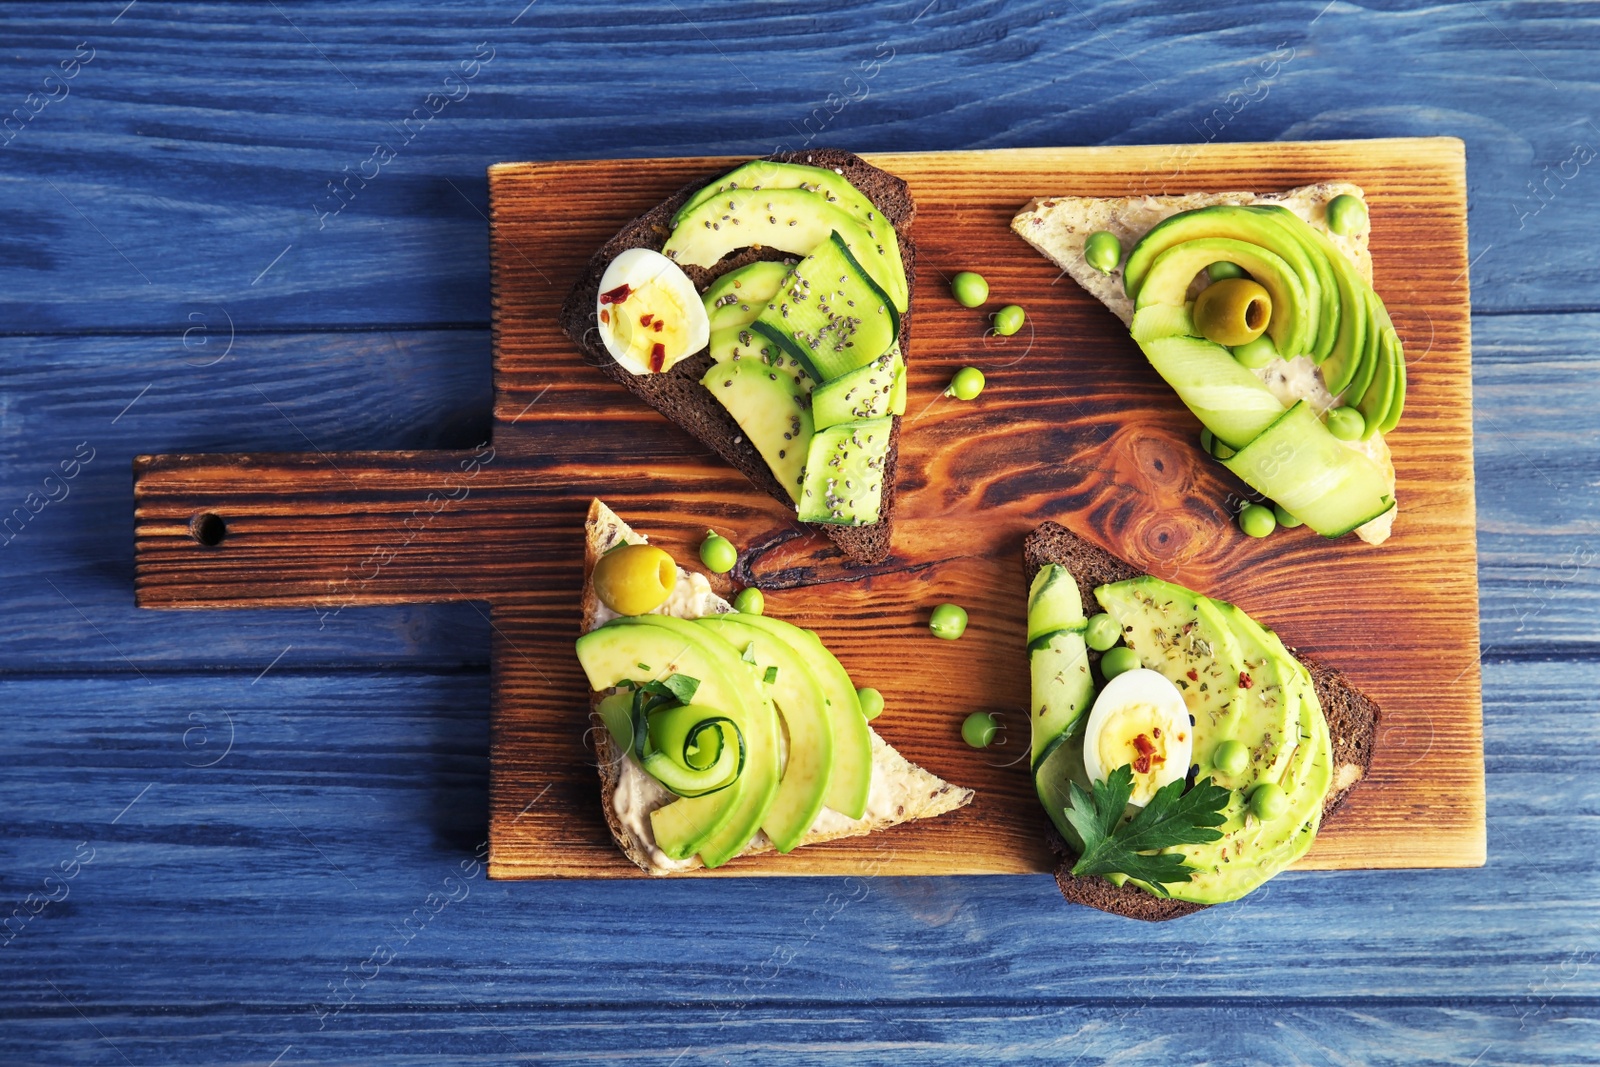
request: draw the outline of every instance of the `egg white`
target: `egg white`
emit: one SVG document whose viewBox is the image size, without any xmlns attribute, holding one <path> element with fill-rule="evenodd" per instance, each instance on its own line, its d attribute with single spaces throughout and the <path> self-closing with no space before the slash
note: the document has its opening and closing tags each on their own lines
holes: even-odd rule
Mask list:
<svg viewBox="0 0 1600 1067">
<path fill-rule="evenodd" d="M 611 261 L 601 279 L 596 307 L 599 332 L 606 349 L 619 364 L 633 374 L 650 374 L 653 370 L 638 356 L 639 346 L 630 346 L 629 335 L 639 327 L 635 323 L 641 310 L 655 316 L 668 316 L 674 329 L 660 335 L 665 350 L 662 371 L 707 346 L 710 330 L 709 318 L 694 284 L 678 265 L 659 252 L 641 247 L 624 251 Z M 601 298 L 624 285 L 629 287 L 629 296 L 621 303 L 604 302 Z"/>
<path fill-rule="evenodd" d="M 1129 725 L 1119 720 L 1141 708 L 1151 709 L 1151 722 L 1163 732 L 1158 744 L 1165 761 L 1147 777 L 1136 774 L 1133 804 L 1143 806 L 1156 789 L 1173 781 L 1185 778 L 1192 759 L 1193 729 L 1181 694 L 1172 682 L 1156 671 L 1140 668 L 1117 675 L 1105 684 L 1097 697 L 1086 724 L 1084 739 L 1085 770 L 1092 781 L 1101 781 L 1129 759 L 1107 766 L 1101 750 L 1103 740 L 1119 741 L 1113 732 Z"/>
</svg>

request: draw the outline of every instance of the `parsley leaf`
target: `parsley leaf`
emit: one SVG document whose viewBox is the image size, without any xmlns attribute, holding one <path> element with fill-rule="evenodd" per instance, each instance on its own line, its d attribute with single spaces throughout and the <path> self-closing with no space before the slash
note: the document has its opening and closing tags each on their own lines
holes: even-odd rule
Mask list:
<svg viewBox="0 0 1600 1067">
<path fill-rule="evenodd" d="M 1226 821 L 1223 811 L 1232 793 L 1205 777 L 1185 793 L 1183 780 L 1176 780 L 1158 789 L 1148 804 L 1126 824 L 1118 825 L 1132 793 L 1132 767 L 1125 765 L 1112 772 L 1105 781 L 1092 782 L 1092 794 L 1075 783 L 1071 783 L 1071 805 L 1064 814 L 1084 843 L 1083 853 L 1071 871 L 1076 876 L 1119 874 L 1149 883 L 1162 896 L 1161 884 L 1189 881 L 1195 871 L 1181 854 L 1150 854 L 1170 846 L 1204 843 L 1220 839 L 1222 834 L 1214 828 Z"/>
</svg>

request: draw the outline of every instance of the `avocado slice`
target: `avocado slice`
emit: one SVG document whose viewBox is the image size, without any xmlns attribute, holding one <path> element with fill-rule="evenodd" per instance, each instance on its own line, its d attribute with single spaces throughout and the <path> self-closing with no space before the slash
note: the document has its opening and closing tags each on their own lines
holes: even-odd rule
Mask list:
<svg viewBox="0 0 1600 1067">
<path fill-rule="evenodd" d="M 777 292 L 793 266 L 793 262 L 757 261 L 715 279 L 701 296 L 713 331 L 730 327 L 744 326 L 755 319 L 765 305 Z"/>
<path fill-rule="evenodd" d="M 1284 414 L 1284 406 L 1255 374 L 1240 364 L 1229 350 L 1201 337 L 1167 336 L 1139 343 L 1149 362 L 1186 405 L 1217 438 L 1236 450 L 1251 442 Z"/>
<path fill-rule="evenodd" d="M 1287 358 L 1311 350 L 1317 332 L 1315 295 L 1309 295 L 1292 265 L 1264 245 L 1228 238 L 1202 238 L 1175 245 L 1158 254 L 1140 285 L 1135 300 L 1135 311 L 1158 303 L 1178 307 L 1187 303 L 1189 287 L 1197 274 L 1213 263 L 1221 260 L 1237 264 L 1268 291 L 1274 305 L 1267 330 L 1279 352 Z"/>
<path fill-rule="evenodd" d="M 711 267 L 736 249 L 757 245 L 807 257 L 836 231 L 863 268 L 889 296 L 896 310 L 903 313 L 908 305 L 908 286 L 897 246 L 892 239 L 892 227 L 885 219 L 873 224 L 863 222 L 817 193 L 796 189 L 735 190 L 705 202 L 684 214 L 663 247 L 663 253 L 680 264 Z"/>
<path fill-rule="evenodd" d="M 884 462 L 892 433 L 892 418 L 884 417 L 837 424 L 814 432 L 810 444 L 798 507 L 800 521 L 862 526 L 878 521 L 881 505 Z"/>
<path fill-rule="evenodd" d="M 864 223 L 873 224 L 881 218 L 870 200 L 835 171 L 807 165 L 757 159 L 742 165 L 695 193 L 674 215 L 672 225 L 677 226 L 696 209 L 718 195 L 743 191 L 798 189 L 815 194 L 847 211 Z"/>
<path fill-rule="evenodd" d="M 832 380 L 869 363 L 896 344 L 900 319 L 891 301 L 864 268 L 836 230 L 794 269 L 751 325 L 752 330 L 771 339 L 801 363 L 818 383 Z"/>
<path fill-rule="evenodd" d="M 793 500 L 799 501 L 804 471 L 813 434 L 812 416 L 806 397 L 809 379 L 802 373 L 775 366 L 756 358 L 742 358 L 710 367 L 700 382 L 730 414 Z"/>
<path fill-rule="evenodd" d="M 1318 229 L 1306 227 L 1311 239 L 1321 250 L 1333 269 L 1340 300 L 1340 314 L 1338 330 L 1332 350 L 1320 367 L 1329 393 L 1337 396 L 1349 387 L 1359 368 L 1359 363 L 1364 353 L 1369 315 L 1365 294 L 1369 287 L 1351 262 Z"/>
<path fill-rule="evenodd" d="M 776 713 L 736 649 L 724 641 L 686 621 L 667 616 L 653 615 L 618 618 L 578 639 L 575 651 L 593 690 L 605 690 L 629 681 L 661 680 L 677 672 L 699 680 L 695 701 L 723 711 L 739 728 L 746 745 L 745 769 L 728 788 L 702 796 L 681 798 L 651 813 L 652 827 L 659 847 L 674 859 L 685 859 L 697 852 L 707 867 L 717 867 L 739 853 L 756 833 L 777 790 L 779 771 Z"/>
<path fill-rule="evenodd" d="M 1246 483 L 1326 537 L 1338 537 L 1387 512 L 1394 504 L 1386 474 L 1371 459 L 1334 438 L 1309 402 L 1301 401 L 1223 464 Z"/>
<path fill-rule="evenodd" d="M 826 700 L 833 741 L 833 764 L 825 798 L 827 807 L 851 819 L 861 819 L 865 813 L 871 784 L 873 763 L 871 730 L 862 711 L 852 679 L 837 659 L 822 643 L 815 633 L 771 617 L 740 614 L 739 618 L 744 625 L 760 629 L 785 642 L 806 661 Z"/>
<path fill-rule="evenodd" d="M 824 383 L 814 390 L 811 397 L 813 424 L 822 428 L 853 420 L 884 417 L 891 413 L 894 389 L 901 367 L 899 348 L 895 346 L 868 364 Z"/>
<path fill-rule="evenodd" d="M 737 613 L 702 617 L 695 621 L 754 658 L 756 671 L 774 675 L 769 690 L 783 722 L 788 744 L 777 792 L 761 826 L 779 852 L 787 853 L 797 846 L 823 807 L 833 766 L 833 737 L 824 694 L 805 660 L 787 643 L 761 627 L 747 624 L 745 615 Z"/>
<path fill-rule="evenodd" d="M 1362 350 L 1356 369 L 1347 388 L 1343 391 L 1342 398 L 1345 405 L 1358 406 L 1378 376 L 1381 361 L 1382 303 L 1371 289 L 1364 289 L 1362 295 L 1366 310 L 1367 324 Z"/>
</svg>

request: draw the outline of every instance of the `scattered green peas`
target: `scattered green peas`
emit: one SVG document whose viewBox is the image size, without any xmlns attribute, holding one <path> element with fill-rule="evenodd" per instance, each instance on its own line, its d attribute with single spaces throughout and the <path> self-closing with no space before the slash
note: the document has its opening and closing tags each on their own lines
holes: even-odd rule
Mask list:
<svg viewBox="0 0 1600 1067">
<path fill-rule="evenodd" d="M 1118 646 L 1106 650 L 1101 657 L 1100 667 L 1103 678 L 1108 681 L 1121 674 L 1140 667 L 1140 661 L 1134 650 L 1125 646 Z"/>
<path fill-rule="evenodd" d="M 1281 358 L 1270 337 L 1265 333 L 1251 341 L 1234 347 L 1231 351 L 1237 362 L 1249 369 L 1260 369 Z"/>
<path fill-rule="evenodd" d="M 1122 259 L 1122 250 L 1120 240 L 1111 232 L 1102 230 L 1089 234 L 1084 247 L 1084 259 L 1091 267 L 1108 275 L 1117 268 Z"/>
<path fill-rule="evenodd" d="M 1120 627 L 1109 614 L 1100 613 L 1088 618 L 1085 633 L 1085 641 L 1089 648 L 1103 652 L 1112 648 L 1121 637 Z"/>
<path fill-rule="evenodd" d="M 978 368 L 968 366 L 956 372 L 944 394 L 962 400 L 973 400 L 982 392 L 985 385 L 985 376 Z"/>
<path fill-rule="evenodd" d="M 1273 511 L 1277 525 L 1286 529 L 1294 529 L 1303 525 L 1303 521 L 1294 516 L 1279 504 L 1273 503 Z"/>
<path fill-rule="evenodd" d="M 993 741 L 998 731 L 998 723 L 992 714 L 985 712 L 973 712 L 964 719 L 961 730 L 964 741 L 972 748 L 981 749 L 988 747 Z"/>
<path fill-rule="evenodd" d="M 1256 538 L 1265 538 L 1272 534 L 1276 527 L 1277 521 L 1273 509 L 1259 504 L 1247 504 L 1241 509 L 1238 519 L 1240 528 L 1246 535 Z"/>
<path fill-rule="evenodd" d="M 983 304 L 988 299 L 989 287 L 983 276 L 974 272 L 964 271 L 956 274 L 952 279 L 950 285 L 952 294 L 958 303 L 967 308 L 975 308 Z"/>
<path fill-rule="evenodd" d="M 1289 797 L 1280 785 L 1264 781 L 1252 790 L 1249 800 L 1252 813 L 1262 820 L 1271 820 L 1281 815 L 1288 809 Z"/>
<path fill-rule="evenodd" d="M 864 717 L 869 721 L 877 718 L 884 709 L 884 699 L 880 691 L 871 687 L 857 688 L 857 695 Z"/>
<path fill-rule="evenodd" d="M 1249 750 L 1243 743 L 1237 740 L 1230 739 L 1222 742 L 1214 750 L 1212 762 L 1217 772 L 1229 776 L 1236 776 L 1244 772 L 1249 763 Z"/>
<path fill-rule="evenodd" d="M 1365 420 L 1360 410 L 1347 406 L 1330 409 L 1327 414 L 1326 424 L 1329 431 L 1334 437 L 1343 440 L 1355 440 L 1361 437 L 1365 431 Z"/>
<path fill-rule="evenodd" d="M 700 546 L 700 556 L 704 565 L 715 573 L 721 574 L 730 571 L 737 564 L 738 551 L 729 540 L 711 530 Z"/>
<path fill-rule="evenodd" d="M 993 329 L 996 335 L 1009 336 L 1016 334 L 1022 327 L 1025 321 L 1025 311 L 1020 305 L 1005 305 L 993 315 Z"/>
<path fill-rule="evenodd" d="M 1326 214 L 1328 227 L 1333 233 L 1347 237 L 1357 232 L 1368 219 L 1368 208 L 1362 199 L 1350 194 L 1341 194 L 1328 203 Z"/>
<path fill-rule="evenodd" d="M 1217 261 L 1207 267 L 1208 278 L 1212 281 L 1217 281 L 1232 278 L 1246 277 L 1245 271 L 1236 264 L 1226 261 Z"/>
<path fill-rule="evenodd" d="M 948 640 L 956 640 L 962 636 L 968 624 L 968 613 L 959 605 L 952 603 L 942 603 L 935 607 L 930 616 L 929 627 L 934 636 Z"/>
<path fill-rule="evenodd" d="M 764 611 L 764 595 L 760 589 L 752 586 L 742 589 L 734 600 L 734 606 L 737 611 L 748 614 L 761 615 Z"/>
</svg>

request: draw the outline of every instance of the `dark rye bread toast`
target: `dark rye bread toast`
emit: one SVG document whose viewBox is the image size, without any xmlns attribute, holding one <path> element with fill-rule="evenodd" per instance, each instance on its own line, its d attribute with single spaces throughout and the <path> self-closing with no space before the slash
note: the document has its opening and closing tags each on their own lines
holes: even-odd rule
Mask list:
<svg viewBox="0 0 1600 1067">
<path fill-rule="evenodd" d="M 1290 646 L 1288 650 L 1308 669 L 1330 730 L 1334 760 L 1334 779 L 1322 810 L 1326 822 L 1370 768 L 1380 713 L 1378 705 L 1352 685 L 1339 671 L 1320 665 Z M 1064 566 L 1077 580 L 1086 610 L 1096 603 L 1095 587 L 1142 576 L 1143 572 L 1057 523 L 1047 521 L 1030 534 L 1024 542 L 1025 579 L 1030 583 L 1040 568 L 1049 562 Z M 1207 906 L 1157 897 L 1132 885 L 1118 886 L 1098 877 L 1077 878 L 1069 872 L 1077 857 L 1052 827 L 1050 834 L 1052 849 L 1063 858 L 1055 877 L 1062 894 L 1071 901 L 1130 918 L 1158 921 L 1184 916 Z"/>
<path fill-rule="evenodd" d="M 592 363 L 701 442 L 775 499 L 792 508 L 793 503 L 755 447 L 743 435 L 736 421 L 699 382 L 713 362 L 707 350 L 685 359 L 663 374 L 634 375 L 615 363 L 599 338 L 596 317 L 599 282 L 608 264 L 621 252 L 640 247 L 661 251 L 671 231 L 671 218 L 692 195 L 732 168 L 727 167 L 685 186 L 655 208 L 628 223 L 597 251 L 565 302 L 560 316 L 562 329 Z M 895 227 L 909 291 L 914 296 L 915 248 L 910 231 L 915 209 L 905 182 L 846 151 L 822 149 L 769 156 L 771 160 L 835 169 L 872 202 Z M 883 491 L 879 522 L 863 526 L 805 523 L 827 535 L 847 559 L 859 563 L 878 563 L 889 556 L 901 417 L 895 415 L 883 470 Z M 744 248 L 709 268 L 685 266 L 684 271 L 701 292 L 717 277 L 758 260 L 800 259 L 771 249 Z M 908 309 L 901 317 L 899 339 L 902 355 L 909 364 L 913 299 L 908 299 Z"/>
</svg>

